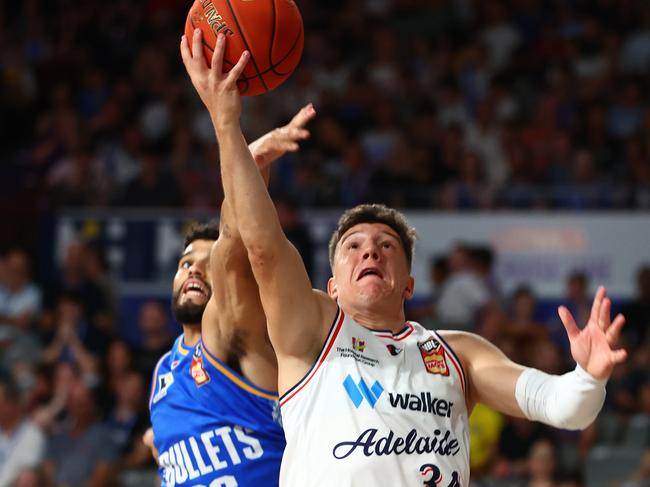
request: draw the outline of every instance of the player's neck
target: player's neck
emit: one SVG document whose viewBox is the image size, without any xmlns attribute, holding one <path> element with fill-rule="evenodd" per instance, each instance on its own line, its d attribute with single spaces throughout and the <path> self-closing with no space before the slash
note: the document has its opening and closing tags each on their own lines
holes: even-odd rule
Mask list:
<svg viewBox="0 0 650 487">
<path fill-rule="evenodd" d="M 189 347 L 193 347 L 197 344 L 201 337 L 201 329 L 200 325 L 191 325 L 183 324 L 184 337 L 183 338 L 183 344 Z"/>
<path fill-rule="evenodd" d="M 399 332 L 404 327 L 405 319 L 403 308 L 396 312 L 388 313 L 384 310 L 380 311 L 375 309 L 353 309 L 347 311 L 343 309 L 344 313 L 350 316 L 354 321 L 367 328 L 374 330 L 389 330 L 394 333 Z"/>
</svg>

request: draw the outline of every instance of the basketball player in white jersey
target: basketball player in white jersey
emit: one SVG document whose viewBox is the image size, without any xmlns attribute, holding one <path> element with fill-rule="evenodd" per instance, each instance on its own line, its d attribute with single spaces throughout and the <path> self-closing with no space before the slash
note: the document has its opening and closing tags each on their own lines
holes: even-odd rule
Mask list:
<svg viewBox="0 0 650 487">
<path fill-rule="evenodd" d="M 625 360 L 626 351 L 613 349 L 624 321 L 622 315 L 610 322 L 610 302 L 603 287 L 596 293 L 589 323 L 580 331 L 566 307 L 558 311 L 571 341 L 571 351 L 578 368 L 562 376 L 553 376 L 517 365 L 484 339 L 470 333 L 429 331 L 415 323 L 405 322 L 404 302 L 413 295 L 414 280 L 410 275 L 415 233 L 400 213 L 381 205 L 364 205 L 345 212 L 329 244 L 332 274 L 326 293 L 313 290 L 298 253 L 284 236 L 272 202 L 243 137 L 239 121 L 242 104 L 235 84 L 250 56 L 245 52 L 230 73 L 221 72 L 225 37 L 220 34 L 211 66 L 189 70 L 194 84 L 213 117 L 220 146 L 224 189 L 232 202 L 241 235 L 258 285 L 272 343 L 278 358 L 280 402 L 287 443 L 280 476 L 281 486 L 467 486 L 469 482 L 468 414 L 479 401 L 503 413 L 569 429 L 584 429 L 596 418 L 604 400 L 604 385 L 615 364 Z"/>
</svg>

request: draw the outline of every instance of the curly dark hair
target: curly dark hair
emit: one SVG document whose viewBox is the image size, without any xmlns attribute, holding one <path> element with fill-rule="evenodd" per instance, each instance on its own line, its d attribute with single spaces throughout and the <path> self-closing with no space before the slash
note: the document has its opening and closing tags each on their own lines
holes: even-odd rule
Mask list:
<svg viewBox="0 0 650 487">
<path fill-rule="evenodd" d="M 217 222 L 212 221 L 207 223 L 201 223 L 195 222 L 191 224 L 185 235 L 184 249 L 193 242 L 197 240 L 217 240 L 219 233 L 219 226 Z"/>
</svg>

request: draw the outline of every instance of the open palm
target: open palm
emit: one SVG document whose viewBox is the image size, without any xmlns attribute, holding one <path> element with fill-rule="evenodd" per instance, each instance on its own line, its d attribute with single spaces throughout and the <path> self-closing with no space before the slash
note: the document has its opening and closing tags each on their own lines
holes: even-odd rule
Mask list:
<svg viewBox="0 0 650 487">
<path fill-rule="evenodd" d="M 611 310 L 611 301 L 606 295 L 606 289 L 600 286 L 593 301 L 590 317 L 587 324 L 581 331 L 577 326 L 573 316 L 566 307 L 562 306 L 558 309 L 558 313 L 568 334 L 573 358 L 580 366 L 595 378 L 600 380 L 609 378 L 615 364 L 623 362 L 627 356 L 627 352 L 622 349 L 615 349 L 625 320 L 622 314 L 617 315 L 612 323 L 610 316 Z"/>
</svg>

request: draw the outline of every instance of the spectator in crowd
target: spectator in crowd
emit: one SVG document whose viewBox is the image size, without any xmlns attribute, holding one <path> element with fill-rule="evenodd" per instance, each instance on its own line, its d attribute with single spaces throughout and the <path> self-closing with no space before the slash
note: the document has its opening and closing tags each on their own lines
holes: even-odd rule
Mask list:
<svg viewBox="0 0 650 487">
<path fill-rule="evenodd" d="M 109 341 L 110 335 L 103 329 L 96 325 L 97 321 L 104 321 L 96 318 L 109 312 L 109 304 L 101 290 L 89 277 L 86 272 L 86 246 L 80 241 L 76 240 L 69 243 L 65 250 L 63 265 L 60 271 L 56 273 L 56 277 L 47 287 L 45 303 L 47 310 L 42 320 L 41 331 L 47 334 L 52 334 L 56 332 L 54 328 L 55 322 L 54 318 L 55 312 L 60 302 L 61 295 L 69 296 L 77 296 L 83 308 L 83 319 L 86 324 L 84 343 L 94 352 L 103 352 Z"/>
<path fill-rule="evenodd" d="M 106 303 L 106 307 L 104 312 L 95 314 L 95 321 L 98 328 L 102 331 L 104 335 L 111 335 L 114 333 L 113 326 L 118 310 L 118 299 L 115 284 L 112 279 L 110 273 L 110 269 L 105 250 L 99 242 L 95 241 L 91 241 L 85 245 L 84 266 L 84 272 L 90 282 L 98 288 L 102 296 L 102 302 Z"/>
<path fill-rule="evenodd" d="M 517 352 L 516 360 L 525 365 L 531 366 L 531 359 L 538 350 L 538 342 L 547 340 L 548 332 L 544 324 L 536 321 L 536 298 L 532 290 L 526 286 L 520 286 L 514 291 L 512 299 L 510 318 L 505 328 L 504 332 L 514 343 L 514 348 Z"/>
<path fill-rule="evenodd" d="M 0 376 L 0 487 L 11 487 L 23 470 L 28 470 L 39 466 L 45 452 L 46 438 L 40 428 L 26 417 L 26 410 L 19 390 L 11 376 Z"/>
<path fill-rule="evenodd" d="M 115 399 L 115 403 L 106 418 L 105 423 L 117 449 L 121 468 L 137 468 L 151 465 L 152 460 L 150 451 L 141 440 L 142 436 L 150 425 L 147 407 L 147 388 L 145 384 L 145 379 L 139 372 L 131 371 L 125 374 L 119 379 L 115 381 L 115 387 L 112 391 L 112 395 Z"/>
<path fill-rule="evenodd" d="M 494 464 L 493 477 L 497 479 L 520 478 L 528 472 L 529 464 L 529 457 L 532 450 L 533 446 L 548 438 L 550 434 L 545 426 L 539 423 L 528 422 L 519 418 L 506 418 L 504 426 L 499 439 L 497 459 Z"/>
<path fill-rule="evenodd" d="M 107 378 L 107 387 L 112 391 L 116 390 L 121 380 L 133 369 L 134 365 L 133 352 L 130 346 L 123 340 L 114 340 L 108 347 L 104 362 L 104 377 Z"/>
<path fill-rule="evenodd" d="M 42 358 L 45 363 L 52 364 L 56 362 L 66 361 L 77 364 L 87 378 L 95 377 L 94 382 L 98 382 L 98 357 L 91 352 L 92 349 L 97 349 L 98 345 L 93 343 L 88 324 L 83 320 L 83 305 L 78 295 L 70 293 L 61 296 L 57 307 L 56 326 L 56 334 L 43 352 Z"/>
<path fill-rule="evenodd" d="M 525 483 L 526 487 L 553 487 L 557 473 L 557 451 L 553 443 L 547 440 L 541 440 L 534 443 L 529 453 L 528 464 L 528 481 Z"/>
<path fill-rule="evenodd" d="M 38 319 L 41 308 L 41 292 L 37 285 L 30 281 L 30 271 L 31 263 L 28 255 L 24 250 L 15 249 L 8 252 L 2 259 L 2 278 L 0 285 L 0 364 L 8 370 L 13 369 L 20 363 L 32 364 L 38 361 L 39 345 L 33 334 L 33 325 Z"/>
<path fill-rule="evenodd" d="M 634 300 L 625 307 L 623 311 L 627 322 L 625 330 L 629 343 L 645 343 L 650 336 L 649 329 L 650 331 L 650 265 L 645 265 L 637 272 L 637 295 Z"/>
<path fill-rule="evenodd" d="M 473 330 L 477 323 L 479 313 L 490 300 L 490 293 L 483 277 L 477 272 L 473 262 L 469 246 L 462 244 L 457 244 L 448 258 L 450 275 L 443 285 L 436 305 L 437 315 L 441 328 L 459 329 L 468 331 Z"/>
<path fill-rule="evenodd" d="M 114 464 L 117 452 L 110 434 L 98 420 L 98 412 L 93 391 L 80 380 L 76 379 L 68 392 L 65 411 L 67 416 L 64 421 L 51 436 L 48 443 L 45 466 L 45 470 L 49 481 L 58 486 L 83 487 L 90 485 L 101 487 L 110 487 L 114 485 Z"/>
<path fill-rule="evenodd" d="M 148 301 L 143 304 L 140 310 L 138 325 L 141 335 L 141 343 L 138 350 L 134 353 L 135 361 L 135 368 L 147 377 L 151 377 L 156 364 L 162 355 L 170 348 L 173 341 L 169 319 L 161 303 L 156 301 Z"/>
<path fill-rule="evenodd" d="M 574 271 L 569 274 L 566 283 L 566 295 L 563 301 L 565 305 L 577 319 L 588 319 L 590 312 L 590 304 L 588 298 L 589 279 L 586 273 L 582 271 Z M 548 323 L 549 331 L 549 335 L 554 344 L 562 350 L 568 351 L 569 347 L 569 343 L 563 328 L 557 317 L 553 315 Z"/>
<path fill-rule="evenodd" d="M 0 285 L 0 325 L 8 325 L 24 330 L 31 326 L 41 307 L 41 293 L 38 287 L 30 281 L 30 260 L 28 255 L 24 250 L 14 249 L 6 254 L 3 259 L 3 279 Z"/>
</svg>

